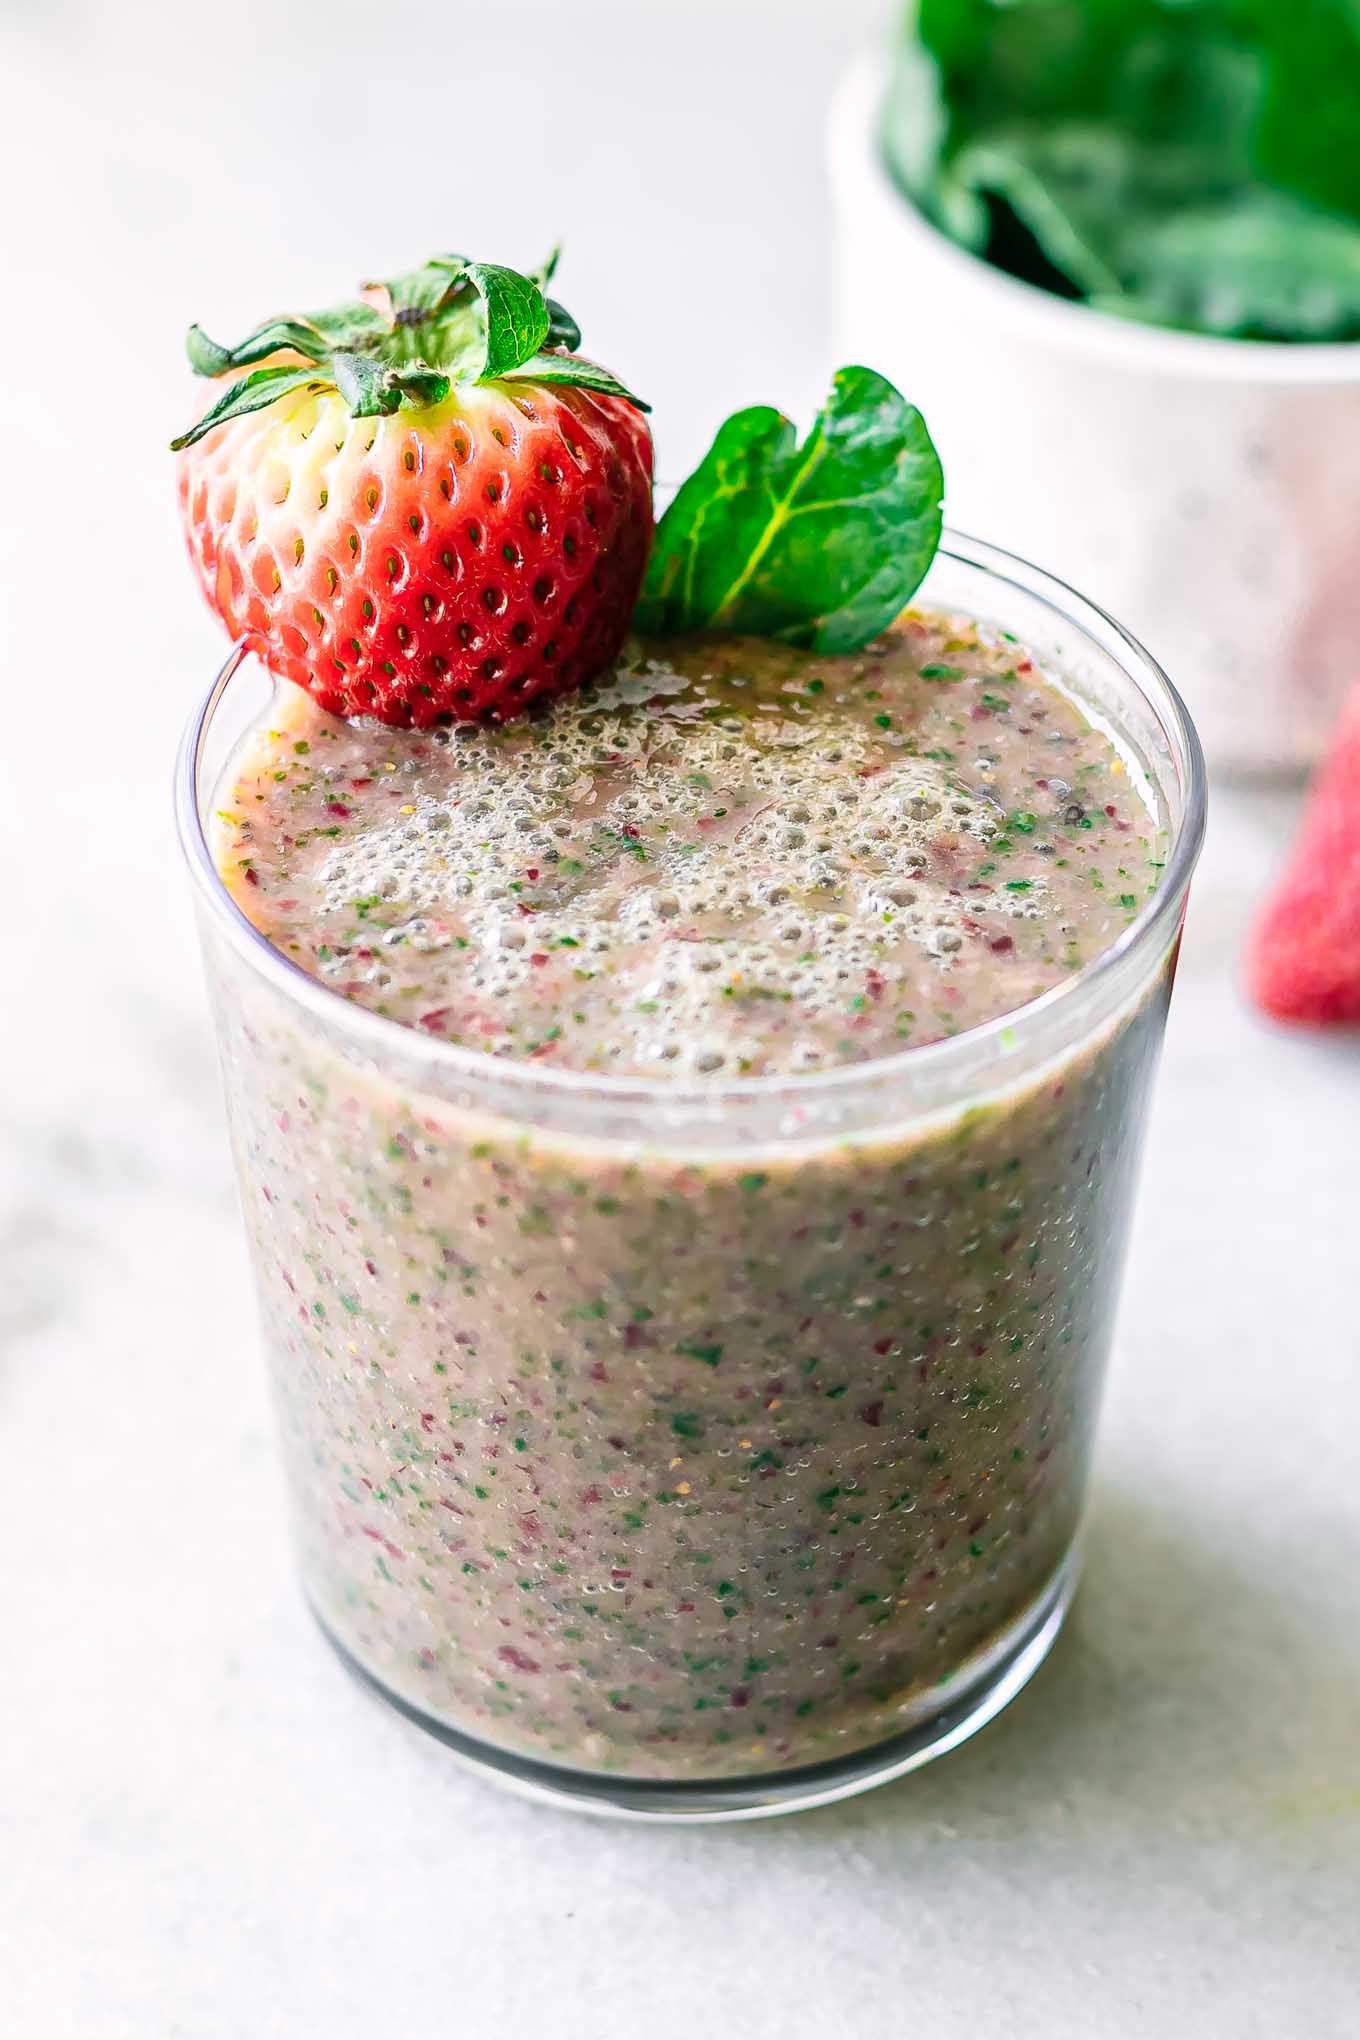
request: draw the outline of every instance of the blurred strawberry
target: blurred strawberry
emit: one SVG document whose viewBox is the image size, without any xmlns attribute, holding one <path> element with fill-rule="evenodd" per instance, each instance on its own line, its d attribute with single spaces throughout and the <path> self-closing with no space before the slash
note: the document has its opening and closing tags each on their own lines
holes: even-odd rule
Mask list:
<svg viewBox="0 0 1360 2040">
<path fill-rule="evenodd" d="M 245 370 L 179 440 L 179 493 L 190 551 L 207 597 L 230 631 L 334 714 L 425 726 L 440 716 L 504 718 L 578 685 L 615 657 L 629 624 L 651 544 L 651 441 L 642 406 L 609 372 L 574 352 L 581 335 L 570 315 L 544 294 L 553 264 L 534 277 L 449 256 L 367 290 L 364 299 L 307 317 L 272 319 L 232 350 L 191 328 L 187 351 L 196 373 L 216 378 Z"/>
<path fill-rule="evenodd" d="M 1254 934 L 1248 957 L 1248 987 L 1265 1012 L 1280 1020 L 1321 1025 L 1360 1024 L 1360 686 L 1342 713 L 1331 754 L 1316 776 L 1284 875 Z"/>
</svg>

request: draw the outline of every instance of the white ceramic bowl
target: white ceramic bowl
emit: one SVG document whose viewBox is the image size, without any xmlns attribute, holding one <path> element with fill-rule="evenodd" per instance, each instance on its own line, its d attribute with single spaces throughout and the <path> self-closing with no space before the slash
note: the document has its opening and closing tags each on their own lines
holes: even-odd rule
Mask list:
<svg viewBox="0 0 1360 2040">
<path fill-rule="evenodd" d="M 924 412 L 945 464 L 949 522 L 1050 563 L 1144 637 L 1186 697 L 1213 765 L 1243 774 L 1295 771 L 1315 758 L 1345 690 L 1360 674 L 1360 344 L 1294 346 L 1225 340 L 1141 326 L 1059 299 L 1001 273 L 940 235 L 898 191 L 879 157 L 878 126 L 885 71 L 863 59 L 843 79 L 830 114 L 829 151 L 833 189 L 836 360 L 861 360 L 891 377 Z"/>
</svg>

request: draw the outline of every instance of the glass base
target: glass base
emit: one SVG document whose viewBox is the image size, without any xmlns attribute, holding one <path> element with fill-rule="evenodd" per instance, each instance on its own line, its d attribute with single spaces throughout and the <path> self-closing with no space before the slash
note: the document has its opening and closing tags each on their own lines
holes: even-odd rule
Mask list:
<svg viewBox="0 0 1360 2040">
<path fill-rule="evenodd" d="M 365 1687 L 442 1743 L 459 1763 L 493 1783 L 539 1802 L 585 1813 L 637 1821 L 700 1822 L 758 1819 L 827 1805 L 905 1776 L 960 1745 L 998 1715 L 1031 1679 L 1053 1647 L 1076 1587 L 1076 1554 L 1070 1554 L 1043 1593 L 969 1670 L 966 1685 L 909 1729 L 871 1747 L 811 1765 L 731 1779 L 664 1781 L 575 1770 L 506 1751 L 446 1725 L 393 1691 L 354 1657 L 314 1608 L 321 1629 L 347 1669 Z"/>
</svg>

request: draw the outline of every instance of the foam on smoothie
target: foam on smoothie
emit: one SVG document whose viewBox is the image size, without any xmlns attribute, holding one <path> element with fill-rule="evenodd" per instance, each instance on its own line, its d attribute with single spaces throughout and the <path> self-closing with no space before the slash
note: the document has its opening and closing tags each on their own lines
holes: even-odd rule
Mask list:
<svg viewBox="0 0 1360 2040">
<path fill-rule="evenodd" d="M 352 998 L 430 1032 L 503 1054 L 551 1055 L 571 1066 L 707 1076 L 808 1071 L 949 1033 L 1032 997 L 1117 934 L 1147 889 L 1149 816 L 1111 746 L 1017 651 L 949 618 L 929 618 L 892 633 L 868 658 L 815 660 L 777 646 L 703 639 L 630 659 L 599 686 L 534 722 L 412 733 L 338 724 L 295 695 L 240 763 L 227 811 L 243 857 L 221 859 L 245 909 L 277 944 Z"/>
</svg>

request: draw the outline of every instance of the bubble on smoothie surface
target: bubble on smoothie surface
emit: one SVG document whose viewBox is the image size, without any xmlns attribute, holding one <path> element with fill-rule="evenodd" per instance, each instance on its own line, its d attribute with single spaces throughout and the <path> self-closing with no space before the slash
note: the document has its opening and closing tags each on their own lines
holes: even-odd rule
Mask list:
<svg viewBox="0 0 1360 2040">
<path fill-rule="evenodd" d="M 652 658 L 638 651 L 602 683 L 531 721 L 419 733 L 335 722 L 287 690 L 239 759 L 219 805 L 218 862 L 246 913 L 283 952 L 358 1002 L 448 1041 L 583 1069 L 714 1078 L 814 1071 L 955 1033 L 1037 996 L 1114 940 L 1156 880 L 1155 830 L 1145 800 L 1108 741 L 1015 645 L 949 617 L 912 618 L 856 659 L 827 659 L 752 640 L 682 640 Z"/>
</svg>

